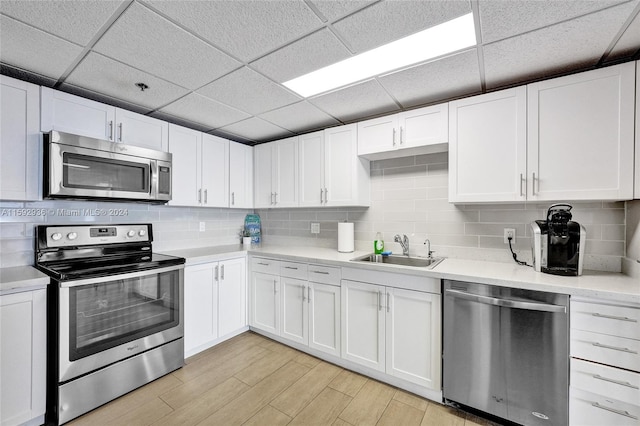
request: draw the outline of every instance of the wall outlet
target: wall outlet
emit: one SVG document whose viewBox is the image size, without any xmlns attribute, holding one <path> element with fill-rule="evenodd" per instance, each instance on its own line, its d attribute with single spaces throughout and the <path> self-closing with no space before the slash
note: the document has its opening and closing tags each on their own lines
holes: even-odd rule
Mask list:
<svg viewBox="0 0 640 426">
<path fill-rule="evenodd" d="M 205 222 L 199 222 L 199 230 L 200 232 L 204 232 L 206 229 Z"/>
<path fill-rule="evenodd" d="M 319 234 L 320 232 L 320 223 L 314 222 L 312 222 L 311 225 L 311 233 L 314 234 Z"/>
<path fill-rule="evenodd" d="M 512 244 L 516 244 L 516 232 L 514 228 L 504 228 L 504 244 L 508 244 L 509 242 L 509 238 L 510 236 L 512 240 Z"/>
</svg>

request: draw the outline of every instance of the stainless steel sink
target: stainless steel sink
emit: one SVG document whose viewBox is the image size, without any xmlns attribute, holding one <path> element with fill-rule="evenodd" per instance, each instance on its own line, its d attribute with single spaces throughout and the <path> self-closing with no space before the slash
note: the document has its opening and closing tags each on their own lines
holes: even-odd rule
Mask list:
<svg viewBox="0 0 640 426">
<path fill-rule="evenodd" d="M 430 269 L 434 267 L 445 258 L 429 257 L 431 258 L 414 257 L 395 255 L 384 256 L 373 254 L 367 254 L 367 255 L 352 259 L 352 261 L 363 262 L 397 265 L 425 268 Z"/>
</svg>

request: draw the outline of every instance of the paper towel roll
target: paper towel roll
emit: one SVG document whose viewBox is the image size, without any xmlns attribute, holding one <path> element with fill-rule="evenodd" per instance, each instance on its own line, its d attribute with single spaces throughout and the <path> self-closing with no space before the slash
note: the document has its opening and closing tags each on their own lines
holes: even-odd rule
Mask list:
<svg viewBox="0 0 640 426">
<path fill-rule="evenodd" d="M 346 253 L 354 251 L 354 223 L 342 222 L 338 222 L 338 251 Z"/>
</svg>

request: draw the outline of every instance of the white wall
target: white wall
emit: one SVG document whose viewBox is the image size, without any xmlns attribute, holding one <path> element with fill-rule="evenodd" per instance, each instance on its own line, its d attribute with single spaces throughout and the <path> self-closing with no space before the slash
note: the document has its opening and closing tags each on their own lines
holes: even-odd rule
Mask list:
<svg viewBox="0 0 640 426">
<path fill-rule="evenodd" d="M 238 231 L 244 224 L 244 217 L 251 210 L 176 207 L 135 203 L 122 203 L 63 201 L 46 201 L 25 203 L 0 201 L 0 267 L 5 267 L 34 264 L 34 229 L 35 225 L 91 223 L 101 224 L 118 223 L 153 223 L 154 251 L 165 251 L 189 247 L 209 246 L 239 243 Z M 121 215 L 101 216 L 103 210 L 108 213 L 109 209 L 118 210 Z M 205 232 L 199 232 L 199 222 L 205 222 Z"/>
<path fill-rule="evenodd" d="M 428 236 L 437 255 L 452 257 L 513 262 L 507 247 L 503 242 L 503 227 L 516 228 L 516 250 L 520 258 L 530 261 L 530 221 L 546 218 L 546 210 L 551 203 L 529 203 L 482 205 L 473 204 L 455 205 L 448 203 L 448 174 L 447 153 L 375 161 L 371 163 L 372 203 L 370 208 L 258 210 L 262 219 L 265 242 L 296 241 L 303 244 L 337 247 L 337 222 L 346 220 L 355 222 L 356 249 L 371 250 L 376 232 L 382 232 L 386 247 L 400 253 L 400 245 L 393 243 L 393 235 L 402 233 L 409 235 L 413 254 L 424 250 L 423 241 Z M 625 202 L 573 202 L 574 219 L 587 228 L 586 268 L 619 272 L 625 251 Z M 321 223 L 321 233 L 317 236 L 310 234 L 310 221 Z"/>
</svg>

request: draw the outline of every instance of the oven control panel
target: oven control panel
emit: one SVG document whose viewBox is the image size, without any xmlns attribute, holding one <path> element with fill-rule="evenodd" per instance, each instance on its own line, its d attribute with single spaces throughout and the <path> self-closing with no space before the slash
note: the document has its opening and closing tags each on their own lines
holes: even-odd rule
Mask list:
<svg viewBox="0 0 640 426">
<path fill-rule="evenodd" d="M 152 241 L 151 224 L 132 224 L 128 225 L 93 225 L 71 226 L 52 226 L 46 227 L 46 241 L 49 248 L 74 246 L 104 244 L 112 244 L 134 242 L 145 242 Z"/>
</svg>

